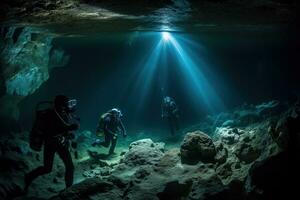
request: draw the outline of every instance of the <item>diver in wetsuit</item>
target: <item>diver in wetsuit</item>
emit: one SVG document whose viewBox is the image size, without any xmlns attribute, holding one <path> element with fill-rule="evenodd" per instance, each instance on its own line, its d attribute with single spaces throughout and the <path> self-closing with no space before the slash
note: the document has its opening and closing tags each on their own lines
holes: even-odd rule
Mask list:
<svg viewBox="0 0 300 200">
<path fill-rule="evenodd" d="M 46 127 L 44 133 L 44 145 L 43 154 L 44 164 L 25 175 L 25 185 L 24 192 L 27 192 L 29 186 L 32 182 L 35 179 L 39 176 L 50 173 L 52 170 L 55 153 L 57 153 L 62 160 L 65 166 L 65 184 L 67 188 L 73 185 L 73 181 L 74 167 L 71 155 L 69 150 L 69 146 L 70 142 L 74 135 L 70 132 L 77 130 L 79 127 L 79 122 L 74 120 L 72 116 L 76 106 L 77 102 L 75 99 L 70 100 L 69 98 L 63 95 L 59 95 L 55 97 L 54 108 L 49 110 L 46 115 L 45 119 Z"/>
<path fill-rule="evenodd" d="M 103 132 L 105 139 L 105 140 L 101 142 L 98 138 L 95 142 L 93 142 L 92 146 L 100 145 L 108 148 L 111 142 L 111 145 L 109 151 L 109 155 L 115 154 L 114 153 L 114 151 L 116 146 L 118 135 L 120 131 L 125 138 L 127 135 L 126 131 L 121 119 L 122 115 L 121 111 L 116 108 L 114 108 L 109 111 L 101 116 L 97 129 L 97 133 L 98 132 L 104 131 Z"/>
<path fill-rule="evenodd" d="M 162 118 L 167 120 L 168 122 L 171 134 L 172 135 L 173 135 L 176 133 L 174 132 L 179 130 L 179 123 L 178 121 L 179 117 L 178 108 L 175 102 L 171 97 L 167 96 L 163 98 L 162 105 Z"/>
</svg>

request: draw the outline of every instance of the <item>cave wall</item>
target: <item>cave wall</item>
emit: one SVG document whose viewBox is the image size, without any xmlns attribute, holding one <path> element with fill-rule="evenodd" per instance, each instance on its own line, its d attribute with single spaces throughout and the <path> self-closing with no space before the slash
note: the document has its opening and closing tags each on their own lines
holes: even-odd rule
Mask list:
<svg viewBox="0 0 300 200">
<path fill-rule="evenodd" d="M 1 27 L 0 58 L 0 113 L 0 118 L 5 120 L 7 125 L 12 121 L 18 121 L 19 113 L 18 105 L 23 98 L 34 93 L 44 82 L 48 80 L 50 70 L 54 67 L 64 66 L 68 62 L 69 56 L 65 54 L 63 50 L 54 48 L 52 42 L 55 36 L 50 33 L 40 29 L 32 27 Z"/>
</svg>

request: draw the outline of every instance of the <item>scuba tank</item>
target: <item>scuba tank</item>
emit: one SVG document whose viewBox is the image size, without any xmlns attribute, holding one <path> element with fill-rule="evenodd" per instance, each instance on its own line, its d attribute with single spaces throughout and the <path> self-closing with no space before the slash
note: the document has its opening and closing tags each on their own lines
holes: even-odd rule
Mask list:
<svg viewBox="0 0 300 200">
<path fill-rule="evenodd" d="M 99 120 L 98 126 L 96 132 L 96 136 L 100 137 L 103 136 L 104 136 L 104 121 L 106 117 L 110 115 L 111 114 L 107 112 L 107 113 L 102 114 Z"/>
<path fill-rule="evenodd" d="M 44 139 L 45 134 L 44 134 L 47 128 L 47 118 L 49 111 L 51 111 L 53 108 L 53 102 L 51 101 L 42 101 L 37 104 L 35 110 L 35 120 L 31 131 L 29 136 L 29 140 L 30 148 L 35 151 L 41 151 L 42 147 L 44 143 Z"/>
</svg>

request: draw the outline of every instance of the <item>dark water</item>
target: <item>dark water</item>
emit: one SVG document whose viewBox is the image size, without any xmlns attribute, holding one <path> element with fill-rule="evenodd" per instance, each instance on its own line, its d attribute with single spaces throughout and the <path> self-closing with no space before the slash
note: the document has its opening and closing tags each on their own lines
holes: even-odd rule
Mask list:
<svg viewBox="0 0 300 200">
<path fill-rule="evenodd" d="M 294 48 L 293 41 L 287 33 L 274 32 L 241 34 L 237 33 L 197 33 L 192 34 L 182 33 L 172 33 L 172 37 L 182 39 L 177 41 L 190 57 L 208 82 L 210 87 L 203 86 L 201 93 L 210 97 L 206 102 L 198 96 L 198 91 L 194 89 L 194 82 L 189 80 L 189 76 L 183 76 L 185 68 L 180 67 L 179 54 L 172 50 L 173 46 L 169 46 L 167 50 L 161 52 L 153 70 L 149 58 L 155 46 L 162 37 L 160 32 L 128 32 L 124 33 L 104 33 L 94 38 L 75 37 L 71 38 L 58 38 L 53 41 L 53 45 L 62 49 L 71 56 L 67 66 L 51 70 L 50 78 L 38 91 L 24 100 L 21 105 L 21 121 L 26 129 L 31 128 L 33 110 L 35 105 L 38 101 L 52 99 L 57 94 L 65 94 L 79 100 L 78 114 L 81 118 L 81 125 L 82 129 L 94 130 L 100 114 L 114 107 L 118 107 L 123 111 L 125 124 L 130 133 L 141 130 L 166 130 L 166 126 L 160 117 L 161 113 L 161 100 L 164 95 L 170 95 L 175 99 L 180 108 L 181 124 L 183 128 L 199 122 L 204 117 L 212 112 L 207 105 L 212 107 L 214 112 L 220 112 L 245 103 L 258 103 L 274 99 L 285 100 L 299 91 L 300 86 L 297 70 L 298 50 Z M 190 76 L 195 76 L 202 86 L 201 80 L 195 71 L 191 71 Z M 220 101 L 216 101 L 209 88 L 213 89 Z M 144 73 L 140 72 L 147 68 L 147 62 L 149 66 Z"/>
</svg>

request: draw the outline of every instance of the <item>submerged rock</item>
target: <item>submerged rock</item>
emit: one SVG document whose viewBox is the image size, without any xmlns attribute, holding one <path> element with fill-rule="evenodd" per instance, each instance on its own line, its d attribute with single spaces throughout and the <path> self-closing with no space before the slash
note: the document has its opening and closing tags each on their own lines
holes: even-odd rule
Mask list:
<svg viewBox="0 0 300 200">
<path fill-rule="evenodd" d="M 225 163 L 227 159 L 228 155 L 228 151 L 226 147 L 225 148 L 222 142 L 217 142 L 216 144 L 215 142 L 216 152 L 217 152 L 215 156 L 215 161 L 219 164 Z"/>
<path fill-rule="evenodd" d="M 191 181 L 184 183 L 179 183 L 179 181 L 172 181 L 167 183 L 163 191 L 158 193 L 157 195 L 159 199 L 160 200 L 171 200 L 169 199 L 175 200 L 179 200 L 187 197 L 188 196 L 191 189 L 192 183 Z"/>
<path fill-rule="evenodd" d="M 290 148 L 294 148 L 296 143 L 300 144 L 300 106 L 296 105 L 281 115 L 281 116 L 277 121 L 270 125 L 269 130 L 269 132 L 272 138 L 280 148 L 285 149 Z"/>
<path fill-rule="evenodd" d="M 133 167 L 144 165 L 153 165 L 159 161 L 159 160 L 163 155 L 164 147 L 164 143 L 155 143 L 150 139 L 143 139 L 134 142 L 129 145 L 129 151 L 125 153 L 123 157 L 120 162 L 121 164 L 125 164 L 126 166 Z"/>
<path fill-rule="evenodd" d="M 239 138 L 239 133 L 241 133 L 236 128 L 220 127 L 221 128 L 216 128 L 215 133 L 215 135 L 217 135 L 223 143 L 230 145 L 232 145 L 238 142 Z"/>
<path fill-rule="evenodd" d="M 254 161 L 260 156 L 261 150 L 255 146 L 248 143 L 241 143 L 243 144 L 238 144 L 235 152 L 236 156 L 242 161 L 249 163 Z"/>
<path fill-rule="evenodd" d="M 215 147 L 210 137 L 204 133 L 200 131 L 197 131 L 193 132 L 187 133 L 185 137 L 183 142 L 182 142 L 180 151 L 182 164 L 183 163 L 188 164 L 196 164 L 200 161 L 205 162 L 212 162 L 214 161 L 214 157 L 216 153 Z"/>
<path fill-rule="evenodd" d="M 113 183 L 99 179 L 100 178 L 89 178 L 79 183 L 74 185 L 65 191 L 62 192 L 56 197 L 50 199 L 55 200 L 75 200 L 86 199 L 90 196 L 97 193 L 104 193 L 109 191 L 113 189 L 114 187 Z"/>
</svg>

